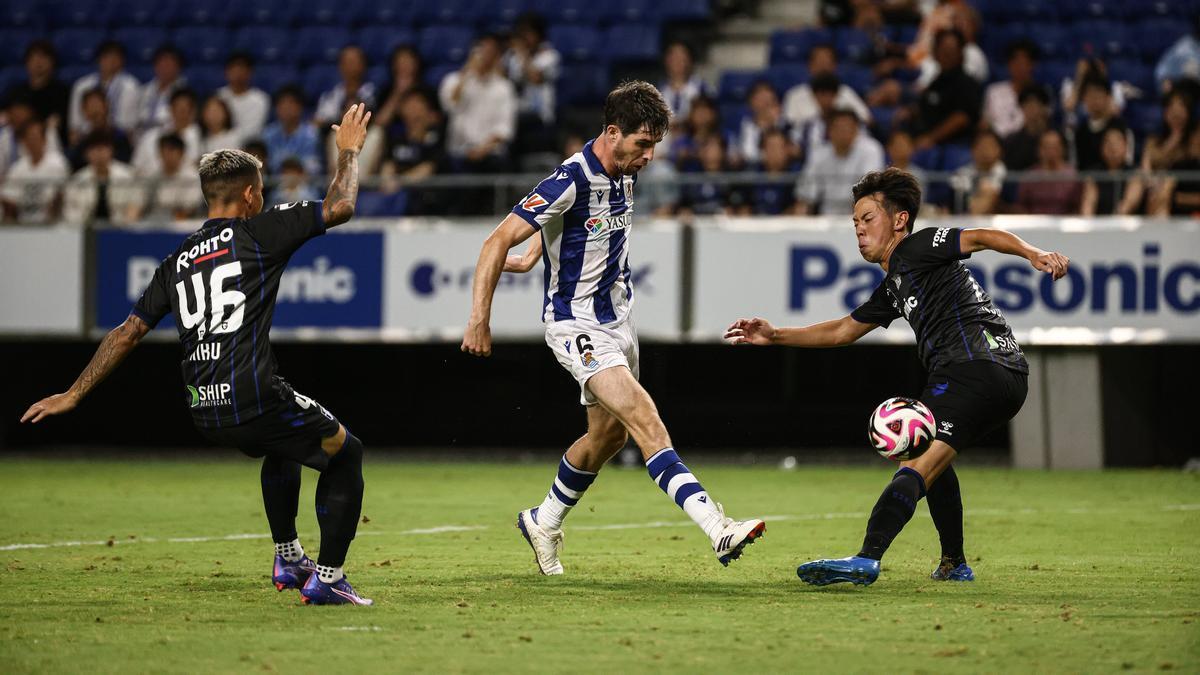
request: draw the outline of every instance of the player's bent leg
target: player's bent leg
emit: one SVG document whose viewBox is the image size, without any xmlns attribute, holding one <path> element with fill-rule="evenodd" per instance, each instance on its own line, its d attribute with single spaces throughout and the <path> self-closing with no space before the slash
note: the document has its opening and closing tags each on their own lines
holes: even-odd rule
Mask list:
<svg viewBox="0 0 1200 675">
<path fill-rule="evenodd" d="M 935 481 L 952 462 L 956 454 L 953 448 L 944 442 L 935 440 L 927 451 L 916 459 L 903 463 L 879 498 L 870 515 L 862 547 L 857 555 L 846 558 L 817 560 L 802 564 L 797 569 L 798 577 L 807 583 L 818 585 L 845 582 L 866 585 L 873 583 L 878 577 L 880 560 L 895 538 L 914 514 L 918 501 L 925 496 L 928 483 Z"/>
<path fill-rule="evenodd" d="M 569 448 L 560 461 L 557 474 L 541 505 L 519 512 L 516 526 L 535 554 L 535 562 L 543 575 L 561 575 L 564 571 L 559 557 L 562 548 L 563 536 L 561 529 L 563 521 L 591 485 L 600 469 L 626 443 L 627 433 L 619 421 L 599 405 L 587 407 L 588 431 Z"/>
<path fill-rule="evenodd" d="M 670 444 L 670 438 L 653 401 L 628 368 L 618 367 L 598 371 L 585 385 L 600 404 L 621 421 L 641 448 L 650 477 L 708 536 L 719 562 L 724 565 L 740 557 L 745 547 L 757 540 L 765 532 L 765 523 L 759 519 L 739 521 L 726 517 L 723 508 L 710 497 Z"/>
<path fill-rule="evenodd" d="M 261 473 L 261 484 L 265 509 L 275 547 L 275 553 L 272 571 L 272 580 L 278 591 L 301 588 L 317 568 L 305 553 L 298 537 L 295 526 L 301 482 L 301 467 L 297 462 L 277 457 L 269 456 L 264 458 Z"/>
<path fill-rule="evenodd" d="M 362 472 L 363 446 L 360 440 L 340 425 L 337 434 L 322 441 L 322 447 L 331 457 L 318 482 L 316 493 L 316 511 L 321 533 L 321 547 L 317 563 L 317 573 L 312 575 L 301 591 L 303 601 L 308 604 L 344 604 L 371 605 L 373 601 L 359 596 L 346 579 L 342 569 L 351 542 L 355 536 L 361 511 L 364 484 Z M 341 437 L 344 442 L 333 452 L 328 451 L 333 444 L 330 439 Z"/>
</svg>

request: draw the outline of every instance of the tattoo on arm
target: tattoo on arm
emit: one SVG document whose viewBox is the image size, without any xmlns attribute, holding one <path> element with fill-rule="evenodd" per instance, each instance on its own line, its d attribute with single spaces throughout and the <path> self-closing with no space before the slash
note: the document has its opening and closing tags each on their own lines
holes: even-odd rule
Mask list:
<svg viewBox="0 0 1200 675">
<path fill-rule="evenodd" d="M 144 321 L 136 316 L 130 315 L 126 321 L 105 336 L 92 358 L 70 389 L 77 399 L 81 399 L 112 372 L 147 333 L 151 329 Z"/>
<path fill-rule="evenodd" d="M 326 226 L 335 226 L 346 222 L 353 217 L 359 186 L 358 163 L 358 151 L 346 149 L 340 151 L 338 158 L 338 164 L 335 175 L 323 203 L 323 216 Z"/>
</svg>

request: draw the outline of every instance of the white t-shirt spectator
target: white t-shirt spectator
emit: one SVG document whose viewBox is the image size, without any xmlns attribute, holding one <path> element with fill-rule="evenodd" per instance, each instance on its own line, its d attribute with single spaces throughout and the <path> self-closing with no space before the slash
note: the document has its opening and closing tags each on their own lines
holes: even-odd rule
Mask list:
<svg viewBox="0 0 1200 675">
<path fill-rule="evenodd" d="M 138 183 L 130 166 L 114 160 L 110 165 L 107 192 L 110 216 L 109 220 L 115 224 L 128 224 L 137 219 L 144 203 L 145 193 L 144 186 Z M 64 198 L 64 220 L 69 223 L 82 225 L 90 223 L 94 219 L 99 193 L 99 183 L 91 166 L 85 166 L 72 176 L 66 187 Z"/>
<path fill-rule="evenodd" d="M 874 138 L 860 131 L 845 156 L 839 156 L 832 145 L 828 143 L 813 149 L 796 185 L 796 198 L 819 210 L 821 214 L 849 215 L 853 207 L 851 188 L 866 172 L 883 169 L 884 165 L 884 152 L 882 147 Z"/>
<path fill-rule="evenodd" d="M 160 88 L 158 81 L 154 79 L 144 84 L 139 91 L 138 104 L 138 124 L 140 129 L 148 129 L 170 123 L 170 111 L 169 102 L 172 95 L 177 91 L 187 86 L 186 78 L 181 76 L 168 85 L 165 89 Z"/>
<path fill-rule="evenodd" d="M 201 155 L 222 149 L 237 149 L 241 147 L 242 143 L 242 139 L 236 130 L 231 129 L 211 135 L 203 137 L 201 141 L 201 146 L 200 151 Z"/>
<path fill-rule="evenodd" d="M 464 157 L 468 151 L 497 137 L 506 142 L 511 141 L 515 133 L 517 102 L 514 87 L 504 76 L 495 73 L 483 78 L 459 70 L 449 74 L 443 80 L 439 90 L 439 98 L 448 116 L 447 152 L 454 157 Z M 452 95 L 461 80 L 465 80 L 458 101 L 454 103 Z"/>
<path fill-rule="evenodd" d="M 346 109 L 347 92 L 344 83 L 340 83 L 331 89 L 323 93 L 319 98 L 314 117 L 314 121 L 320 125 L 336 123 L 342 119 Z M 374 110 L 376 106 L 376 86 L 370 82 L 364 82 L 355 93 L 354 100 L 364 102 L 369 110 Z"/>
<path fill-rule="evenodd" d="M 820 110 L 809 84 L 805 83 L 792 87 L 786 94 L 783 105 L 783 112 L 785 117 L 793 126 L 798 127 L 803 125 L 807 122 L 820 116 Z M 848 84 L 841 84 L 835 97 L 834 108 L 852 110 L 863 124 L 869 124 L 872 118 L 869 108 L 857 93 Z"/>
<path fill-rule="evenodd" d="M 983 118 L 993 131 L 1002 137 L 1006 137 L 1020 130 L 1024 125 L 1024 116 L 1019 103 L 1018 94 L 1012 86 L 1011 81 L 1001 81 L 989 85 L 985 91 L 983 109 Z"/>
<path fill-rule="evenodd" d="M 101 85 L 100 73 L 92 73 L 84 76 L 77 80 L 72 88 L 69 111 L 70 130 L 85 134 L 91 131 L 90 125 L 83 116 L 82 105 L 84 94 L 96 88 L 105 89 L 112 124 L 127 134 L 134 134 L 138 125 L 138 109 L 141 92 L 141 84 L 131 75 L 122 71 L 117 73 L 107 85 Z"/>
<path fill-rule="evenodd" d="M 672 113 L 674 120 L 681 121 L 685 119 L 689 113 L 692 101 L 702 94 L 707 93 L 707 88 L 703 80 L 698 76 L 693 76 L 680 87 L 672 87 L 669 81 L 664 81 L 659 85 L 659 89 Z"/>
<path fill-rule="evenodd" d="M 51 214 L 51 208 L 63 185 L 70 175 L 70 164 L 61 152 L 47 149 L 40 161 L 35 164 L 28 154 L 21 156 L 11 168 L 0 191 L 0 199 L 16 207 L 17 213 L 17 222 L 23 224 L 45 224 L 49 222 Z"/>
<path fill-rule="evenodd" d="M 197 170 L 190 165 L 183 165 L 177 174 L 171 176 L 161 175 L 149 188 L 147 198 L 148 209 L 143 218 L 165 222 L 169 222 L 179 217 L 185 218 L 194 216 L 198 213 L 203 202 L 200 185 L 200 180 Z"/>
<path fill-rule="evenodd" d="M 161 160 L 158 145 L 159 138 L 171 132 L 163 128 L 155 128 L 145 132 L 135 148 L 131 161 L 132 166 L 139 176 L 157 176 L 161 171 Z M 184 142 L 184 165 L 194 166 L 198 163 L 202 146 L 201 132 L 199 126 L 194 123 L 180 132 L 176 132 Z"/>
<path fill-rule="evenodd" d="M 519 112 L 536 115 L 547 125 L 555 120 L 555 83 L 559 76 L 561 57 L 549 42 L 544 42 L 530 58 L 529 66 L 541 75 L 542 82 L 536 85 L 526 79 L 526 64 L 511 50 L 505 54 L 504 68 L 509 78 L 519 89 Z"/>
<path fill-rule="evenodd" d="M 217 91 L 217 95 L 229 106 L 235 131 L 238 135 L 240 142 L 237 147 L 249 140 L 260 136 L 266 124 L 271 104 L 270 97 L 263 91 L 253 86 L 240 94 L 235 93 L 226 85 Z"/>
</svg>

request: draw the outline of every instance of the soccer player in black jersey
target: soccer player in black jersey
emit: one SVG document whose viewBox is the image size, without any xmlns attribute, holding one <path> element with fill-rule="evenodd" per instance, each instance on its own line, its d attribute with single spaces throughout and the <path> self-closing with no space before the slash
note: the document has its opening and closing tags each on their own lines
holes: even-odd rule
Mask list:
<svg viewBox="0 0 1200 675">
<path fill-rule="evenodd" d="M 358 155 L 364 143 L 370 115 L 363 105 L 354 105 L 332 129 L 339 154 L 334 177 L 324 200 L 277 206 L 264 212 L 261 162 L 241 150 L 219 150 L 201 157 L 199 171 L 209 219 L 164 260 L 127 319 L 104 338 L 92 359 L 69 390 L 38 401 L 21 417 L 25 423 L 70 411 L 105 378 L 161 319 L 172 313 L 183 345 L 182 375 L 194 425 L 213 443 L 235 446 L 251 457 L 263 457 L 261 480 L 265 508 L 276 550 L 272 579 L 278 589 L 298 588 L 306 604 L 372 604 L 353 590 L 341 570 L 360 515 L 363 492 L 362 443 L 321 405 L 297 392 L 276 375 L 276 362 L 268 339 L 281 276 L 292 254 L 307 241 L 352 218 L 358 190 Z M 295 531 L 302 464 L 321 472 L 316 491 L 316 511 L 321 533 L 321 549 L 316 565 L 305 555 Z"/>
<path fill-rule="evenodd" d="M 986 432 L 1008 421 L 1019 411 L 1026 397 L 1028 366 L 1008 324 L 987 295 L 960 261 L 977 251 L 990 250 L 1026 258 L 1035 269 L 1058 279 L 1066 274 L 1069 260 L 1061 254 L 1039 250 L 1009 232 L 987 229 L 929 228 L 913 231 L 921 198 L 920 186 L 912 175 L 895 168 L 868 173 L 853 187 L 855 232 L 861 257 L 882 267 L 886 275 L 867 301 L 844 318 L 798 328 L 776 328 L 763 318 L 739 319 L 728 328 L 724 338 L 735 344 L 829 347 L 850 344 L 876 328 L 903 316 L 915 331 L 919 356 L 929 373 L 921 398 L 939 423 L 936 438 L 924 454 L 903 463 L 873 508 L 862 547 L 857 556 L 808 562 L 796 570 L 801 579 L 816 586 L 839 582 L 870 584 L 878 578 L 880 558 L 914 513 L 917 502 L 925 496 L 940 539 L 943 558 L 931 577 L 938 580 L 974 580 L 963 551 L 962 500 L 952 463 L 958 452 L 969 447 Z"/>
</svg>

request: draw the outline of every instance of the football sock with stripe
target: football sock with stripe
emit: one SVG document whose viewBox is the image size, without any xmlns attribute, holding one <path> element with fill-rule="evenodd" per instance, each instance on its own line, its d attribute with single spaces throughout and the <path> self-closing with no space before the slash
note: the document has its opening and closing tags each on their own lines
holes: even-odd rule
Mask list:
<svg viewBox="0 0 1200 675">
<path fill-rule="evenodd" d="M 573 466 L 564 455 L 560 462 L 557 475 L 543 502 L 534 512 L 534 519 L 542 529 L 559 530 L 566 516 L 577 503 L 596 478 L 596 473 L 584 471 Z"/>
<path fill-rule="evenodd" d="M 965 562 L 963 525 L 963 507 L 958 477 L 952 465 L 948 466 L 927 489 L 926 499 L 929 511 L 939 535 L 942 556 L 958 562 Z"/>
<path fill-rule="evenodd" d="M 318 561 L 318 568 L 336 568 L 339 576 L 351 542 L 355 536 L 361 511 L 364 486 L 362 471 L 363 445 L 354 435 L 348 433 L 343 448 L 330 459 L 317 484 L 315 504 L 317 517 L 321 535 L 321 543 Z M 321 580 L 326 581 L 326 574 L 322 573 Z"/>
<path fill-rule="evenodd" d="M 724 526 L 723 519 L 715 504 L 693 474 L 682 462 L 673 448 L 668 447 L 661 450 L 646 460 L 647 471 L 652 479 L 712 540 Z"/>
<path fill-rule="evenodd" d="M 267 456 L 263 461 L 260 477 L 264 507 L 277 552 L 290 562 L 298 560 L 304 555 L 298 541 L 296 527 L 296 521 L 301 483 L 301 466 L 297 462 Z M 281 546 L 289 550 L 285 552 L 279 550 Z M 290 549 L 294 541 L 295 551 Z"/>
<path fill-rule="evenodd" d="M 924 480 L 918 472 L 908 467 L 904 467 L 895 473 L 893 479 L 885 489 L 873 509 L 869 519 L 863 545 L 857 556 L 880 560 L 894 539 L 914 514 L 917 502 L 926 494 Z"/>
</svg>

